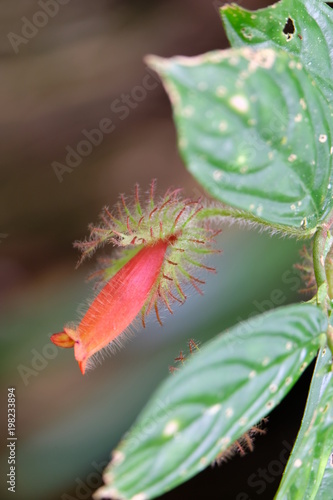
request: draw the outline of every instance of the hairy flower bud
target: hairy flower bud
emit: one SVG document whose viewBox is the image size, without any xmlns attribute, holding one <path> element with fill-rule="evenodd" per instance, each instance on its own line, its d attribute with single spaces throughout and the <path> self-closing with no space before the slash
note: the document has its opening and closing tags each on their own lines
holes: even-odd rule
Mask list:
<svg viewBox="0 0 333 500">
<path fill-rule="evenodd" d="M 216 234 L 199 219 L 198 215 L 203 208 L 199 200 L 180 199 L 180 190 L 168 191 L 160 201 L 156 204 L 154 193 L 155 185 L 153 181 L 145 208 L 141 206 L 138 186 L 136 186 L 133 208 L 129 208 L 123 196 L 117 207 L 117 218 L 105 207 L 102 213 L 100 226 L 90 226 L 91 233 L 89 240 L 75 244 L 82 252 L 81 261 L 94 253 L 97 248 L 107 243 L 112 243 L 124 251 L 117 259 L 107 260 L 102 270 L 97 273 L 104 286 L 92 303 L 77 328 L 65 327 L 63 332 L 52 335 L 51 340 L 61 347 L 74 347 L 75 357 L 79 364 L 81 371 L 85 373 L 88 359 L 110 343 L 118 343 L 121 335 L 141 311 L 142 324 L 145 325 L 145 317 L 153 308 L 160 324 L 159 303 L 163 303 L 172 314 L 171 304 L 175 301 L 182 303 L 186 300 L 183 282 L 187 281 L 201 294 L 200 285 L 205 283 L 193 274 L 196 267 L 215 272 L 214 268 L 203 265 L 199 259 L 206 254 L 217 252 L 209 246 Z"/>
</svg>

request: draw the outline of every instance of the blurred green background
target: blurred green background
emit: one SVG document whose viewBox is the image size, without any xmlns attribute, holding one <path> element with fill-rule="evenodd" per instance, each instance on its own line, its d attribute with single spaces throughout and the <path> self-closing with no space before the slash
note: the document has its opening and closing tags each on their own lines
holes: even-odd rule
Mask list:
<svg viewBox="0 0 333 500">
<path fill-rule="evenodd" d="M 101 484 L 101 473 L 113 448 L 132 423 L 159 382 L 168 375 L 168 368 L 190 338 L 203 342 L 235 323 L 263 310 L 280 305 L 270 300 L 279 294 L 281 304 L 299 300 L 300 278 L 293 267 L 300 245 L 295 242 L 233 227 L 224 229 L 218 242 L 224 253 L 211 261 L 218 271 L 217 276 L 208 276 L 204 298 L 191 292 L 191 298 L 170 317 L 165 312 L 163 329 L 153 317 L 144 332 L 140 327 L 124 348 L 83 377 L 74 359 L 72 350 L 61 350 L 50 344 L 49 335 L 61 330 L 65 323 L 79 318 L 93 292 L 84 277 L 94 268 L 94 262 L 87 262 L 78 271 L 74 270 L 78 255 L 71 243 L 86 237 L 88 222 L 95 221 L 103 205 L 114 205 L 120 193 L 131 193 L 136 181 L 146 190 L 152 178 L 157 178 L 161 194 L 170 186 L 183 187 L 188 196 L 199 188 L 186 171 L 177 151 L 176 138 L 169 102 L 161 85 L 146 69 L 143 59 L 148 52 L 168 57 L 176 54 L 191 55 L 228 46 L 217 11 L 218 2 L 203 0 L 149 0 L 138 2 L 127 0 L 52 0 L 4 2 L 0 3 L 1 96 L 0 241 L 1 347 L 0 360 L 2 406 L 1 422 L 2 442 L 6 441 L 6 388 L 16 387 L 17 409 L 17 500 L 90 499 L 92 491 Z M 251 457 L 208 470 L 192 481 L 162 498 L 240 498 L 243 491 L 254 499 L 259 495 L 248 483 L 249 475 L 278 455 L 285 439 L 292 443 L 304 403 L 305 393 L 301 391 L 272 418 L 267 439 L 261 438 L 254 462 Z M 104 133 L 100 144 L 84 150 L 81 141 L 107 119 L 112 121 L 112 132 Z M 8 451 L 4 449 L 1 458 L 1 499 L 13 498 L 6 485 Z M 76 167 L 60 171 L 69 151 L 77 151 L 81 146 L 83 152 Z M 279 478 L 274 478 L 259 498 L 271 498 Z M 267 2 L 247 1 L 242 4 L 251 10 Z M 119 108 L 128 94 L 132 98 L 121 112 Z M 149 82 L 150 90 L 142 91 L 144 82 Z"/>
</svg>

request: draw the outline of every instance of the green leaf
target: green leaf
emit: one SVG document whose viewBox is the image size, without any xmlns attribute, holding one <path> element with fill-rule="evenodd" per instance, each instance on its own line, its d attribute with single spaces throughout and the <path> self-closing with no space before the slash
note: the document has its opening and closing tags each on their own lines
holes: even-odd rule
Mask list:
<svg viewBox="0 0 333 500">
<path fill-rule="evenodd" d="M 327 462 L 332 451 L 333 443 L 333 372 L 331 371 L 332 355 L 329 349 L 325 347 L 319 353 L 309 392 L 307 403 L 300 430 L 284 473 L 282 481 L 275 500 L 308 500 L 317 498 L 317 492 L 321 492 L 321 498 L 331 500 L 333 495 L 333 469 L 329 467 Z M 325 482 L 323 479 L 326 465 Z"/>
<path fill-rule="evenodd" d="M 320 89 L 325 95 L 329 103 L 333 103 L 333 10 L 321 0 L 283 0 L 271 6 L 252 12 L 243 9 L 236 4 L 226 5 L 221 8 L 221 16 L 230 42 L 233 47 L 239 47 L 253 45 L 259 48 L 267 47 L 282 49 L 299 58 L 305 68 L 312 76 Z"/>
<path fill-rule="evenodd" d="M 332 172 L 333 158 L 331 152 L 333 133 L 332 113 L 323 94 L 298 59 L 284 52 L 271 49 L 260 49 L 241 48 L 224 51 L 217 51 L 193 58 L 177 57 L 169 59 L 148 58 L 148 62 L 161 76 L 171 99 L 179 137 L 179 146 L 186 165 L 190 171 L 209 193 L 219 200 L 253 215 L 253 221 L 263 220 L 269 222 L 272 226 L 301 237 L 311 235 L 319 222 L 325 217 L 333 205 L 332 194 Z"/>
<path fill-rule="evenodd" d="M 181 370 L 168 378 L 155 394 L 130 431 L 113 454 L 113 459 L 106 471 L 104 478 L 106 485 L 97 491 L 96 498 L 130 499 L 135 500 L 153 498 L 185 481 L 203 469 L 245 432 L 273 409 L 285 396 L 314 357 L 321 340 L 321 333 L 327 329 L 327 319 L 323 312 L 315 306 L 305 304 L 280 308 L 240 324 L 209 342 L 186 362 Z"/>
<path fill-rule="evenodd" d="M 327 463 L 322 480 L 315 498 L 317 500 L 332 500 L 333 482 L 333 448 L 332 452 L 327 462 Z"/>
</svg>

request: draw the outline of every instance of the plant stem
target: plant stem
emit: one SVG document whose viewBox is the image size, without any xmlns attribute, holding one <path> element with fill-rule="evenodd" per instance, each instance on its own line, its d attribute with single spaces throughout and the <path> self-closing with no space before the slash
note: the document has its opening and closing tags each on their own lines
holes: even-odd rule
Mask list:
<svg viewBox="0 0 333 500">
<path fill-rule="evenodd" d="M 317 231 L 314 238 L 313 249 L 313 261 L 315 277 L 318 289 L 320 288 L 320 286 L 326 282 L 325 259 L 324 252 L 325 254 L 325 248 L 327 236 L 327 232 L 328 232 L 327 228 L 321 227 Z"/>
<path fill-rule="evenodd" d="M 327 310 L 327 295 L 331 297 L 330 282 L 328 284 L 328 277 L 326 271 L 326 259 L 332 246 L 332 237 L 329 231 L 331 226 L 333 223 L 333 210 L 332 210 L 322 224 L 318 228 L 315 235 L 313 245 L 313 264 L 315 277 L 318 289 L 317 298 L 317 303 L 322 306 Z"/>
<path fill-rule="evenodd" d="M 207 219 L 215 217 L 224 218 L 230 221 L 248 222 L 257 226 L 262 229 L 268 230 L 272 232 L 278 232 L 299 238 L 311 238 L 315 232 L 315 229 L 304 229 L 300 231 L 300 229 L 296 227 L 280 225 L 282 224 L 268 222 L 251 212 L 222 205 L 217 205 L 203 208 L 198 214 L 197 217 L 201 219 Z"/>
</svg>

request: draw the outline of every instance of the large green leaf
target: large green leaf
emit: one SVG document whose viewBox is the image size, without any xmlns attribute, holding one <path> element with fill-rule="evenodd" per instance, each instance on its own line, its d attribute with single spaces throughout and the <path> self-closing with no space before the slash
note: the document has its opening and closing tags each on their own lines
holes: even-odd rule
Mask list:
<svg viewBox="0 0 333 500">
<path fill-rule="evenodd" d="M 284 0 L 266 8 L 251 12 L 244 9 L 235 4 L 227 5 L 221 8 L 221 14 L 230 43 L 234 47 L 253 45 L 261 48 L 273 47 L 282 49 L 298 57 L 306 69 L 312 76 L 329 102 L 333 103 L 333 10 L 321 0 Z"/>
<path fill-rule="evenodd" d="M 167 379 L 154 396 L 133 427 L 114 453 L 112 462 L 107 469 L 104 478 L 106 485 L 98 491 L 95 498 L 130 499 L 135 500 L 153 498 L 183 482 L 207 466 L 224 450 L 279 403 L 286 395 L 315 355 L 327 325 L 327 319 L 323 312 L 315 306 L 303 304 L 281 308 L 257 317 L 240 324 L 209 342 L 185 364 L 181 370 Z"/>
<path fill-rule="evenodd" d="M 321 491 L 319 498 L 330 500 L 333 498 L 332 477 L 333 467 L 329 475 L 330 468 L 328 462 L 333 446 L 333 372 L 331 371 L 332 355 L 329 349 L 325 347 L 319 353 L 309 392 L 308 399 L 301 427 L 294 447 L 284 473 L 282 481 L 275 500 L 311 500 L 317 498 L 317 492 Z M 326 465 L 328 469 L 324 481 L 322 481 Z"/>
<path fill-rule="evenodd" d="M 215 198 L 253 215 L 254 220 L 263 220 L 287 232 L 303 236 L 311 233 L 332 207 L 332 172 L 333 158 L 331 152 L 333 133 L 332 113 L 321 91 L 298 58 L 280 50 L 240 48 L 223 51 L 217 51 L 193 58 L 177 57 L 169 59 L 148 58 L 149 64 L 158 71 L 164 82 L 172 103 L 179 136 L 179 147 L 189 170 L 196 178 Z"/>
</svg>

